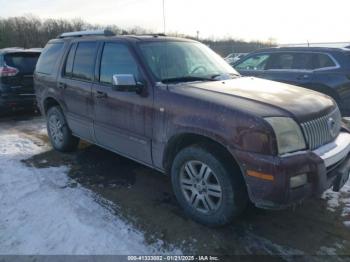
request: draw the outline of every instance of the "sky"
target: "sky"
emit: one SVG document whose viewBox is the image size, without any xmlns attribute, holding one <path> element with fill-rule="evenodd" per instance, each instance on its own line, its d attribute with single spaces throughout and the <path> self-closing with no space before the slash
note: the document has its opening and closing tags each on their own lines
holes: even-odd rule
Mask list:
<svg viewBox="0 0 350 262">
<path fill-rule="evenodd" d="M 200 38 L 217 38 L 231 37 L 249 41 L 254 40 L 267 41 L 273 38 L 277 42 L 283 44 L 289 43 L 324 42 L 350 42 L 349 16 L 350 0 L 240 0 L 165 0 L 166 33 L 181 33 L 196 36 L 198 30 Z M 163 32 L 163 15 L 162 0 L 100 0 L 96 1 L 80 0 L 0 0 L 0 17 L 20 16 L 26 14 L 30 14 L 43 18 L 80 18 L 87 22 L 95 24 L 115 24 L 123 28 L 131 28 L 135 26 L 140 26 L 156 32 Z"/>
</svg>

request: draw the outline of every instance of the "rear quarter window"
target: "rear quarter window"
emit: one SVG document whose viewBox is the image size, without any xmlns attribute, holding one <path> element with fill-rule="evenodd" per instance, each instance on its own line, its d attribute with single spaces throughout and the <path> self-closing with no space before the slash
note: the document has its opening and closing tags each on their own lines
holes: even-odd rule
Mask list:
<svg viewBox="0 0 350 262">
<path fill-rule="evenodd" d="M 28 74 L 33 74 L 37 62 L 39 57 L 40 53 L 26 53 L 22 52 L 18 53 L 14 53 L 6 54 L 4 57 L 5 64 L 11 67 L 17 68 L 21 73 Z"/>
<path fill-rule="evenodd" d="M 50 43 L 46 45 L 46 46 L 42 52 L 42 53 L 37 63 L 36 68 L 36 72 L 44 74 L 50 75 L 53 73 L 54 69 L 59 61 L 61 56 L 63 52 L 63 43 Z"/>
<path fill-rule="evenodd" d="M 315 54 L 314 56 L 315 61 L 314 62 L 314 69 L 319 69 L 335 67 L 336 65 L 334 61 L 333 61 L 329 55 L 325 54 Z"/>
</svg>

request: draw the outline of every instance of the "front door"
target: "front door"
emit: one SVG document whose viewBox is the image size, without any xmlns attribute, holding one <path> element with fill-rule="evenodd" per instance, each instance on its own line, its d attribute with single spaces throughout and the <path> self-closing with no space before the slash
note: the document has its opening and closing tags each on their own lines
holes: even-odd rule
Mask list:
<svg viewBox="0 0 350 262">
<path fill-rule="evenodd" d="M 106 42 L 102 48 L 100 57 L 99 80 L 93 87 L 94 111 L 94 130 L 97 143 L 114 151 L 134 159 L 148 164 L 152 164 L 151 149 L 151 137 L 152 133 L 151 116 L 151 110 L 153 101 L 151 90 L 142 94 L 137 94 L 136 92 L 116 90 L 113 86 L 113 75 L 118 74 L 131 74 L 135 76 L 136 80 L 143 82 L 143 78 L 137 62 L 131 50 L 126 44 L 115 42 Z"/>
<path fill-rule="evenodd" d="M 255 77 L 264 78 L 265 67 L 268 60 L 270 56 L 270 54 L 266 53 L 259 53 L 261 54 L 256 54 L 249 56 L 246 58 L 244 58 L 237 63 L 234 67 L 241 75 L 246 76 L 251 76 Z"/>
</svg>

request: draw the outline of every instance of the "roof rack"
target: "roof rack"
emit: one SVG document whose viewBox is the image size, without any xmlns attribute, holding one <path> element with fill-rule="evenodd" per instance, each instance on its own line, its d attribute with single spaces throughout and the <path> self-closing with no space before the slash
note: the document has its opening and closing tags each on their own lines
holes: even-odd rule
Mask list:
<svg viewBox="0 0 350 262">
<path fill-rule="evenodd" d="M 307 43 L 287 44 L 281 44 L 277 46 L 280 47 L 318 47 L 335 48 L 349 48 L 350 44 L 350 42 L 327 42 L 311 43 L 307 42 Z"/>
<path fill-rule="evenodd" d="M 2 48 L 2 50 L 6 50 L 15 49 L 25 49 L 22 47 L 5 47 L 7 48 Z"/>
<path fill-rule="evenodd" d="M 168 36 L 164 33 L 156 33 L 154 34 L 150 34 L 154 37 L 164 37 Z"/>
<path fill-rule="evenodd" d="M 42 52 L 43 48 L 27 48 L 29 49 L 25 49 L 25 51 L 34 52 Z"/>
<path fill-rule="evenodd" d="M 116 34 L 109 30 L 87 30 L 85 31 L 81 31 L 62 33 L 62 34 L 57 37 L 59 38 L 75 37 L 92 36 L 113 36 Z"/>
</svg>

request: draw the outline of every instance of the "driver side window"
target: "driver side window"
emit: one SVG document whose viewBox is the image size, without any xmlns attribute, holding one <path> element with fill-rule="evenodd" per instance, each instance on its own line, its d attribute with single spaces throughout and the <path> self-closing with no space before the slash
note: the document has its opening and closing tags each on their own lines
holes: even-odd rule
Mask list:
<svg viewBox="0 0 350 262">
<path fill-rule="evenodd" d="M 134 59 L 127 46 L 117 43 L 105 43 L 101 59 L 100 72 L 100 82 L 104 84 L 113 85 L 113 74 L 130 74 L 134 75 L 135 79 L 139 81 L 140 77 L 139 71 L 137 63 Z"/>
<path fill-rule="evenodd" d="M 265 70 L 265 67 L 268 60 L 270 56 L 269 54 L 259 54 L 248 58 L 239 63 L 235 66 L 235 69 L 242 70 Z"/>
</svg>

